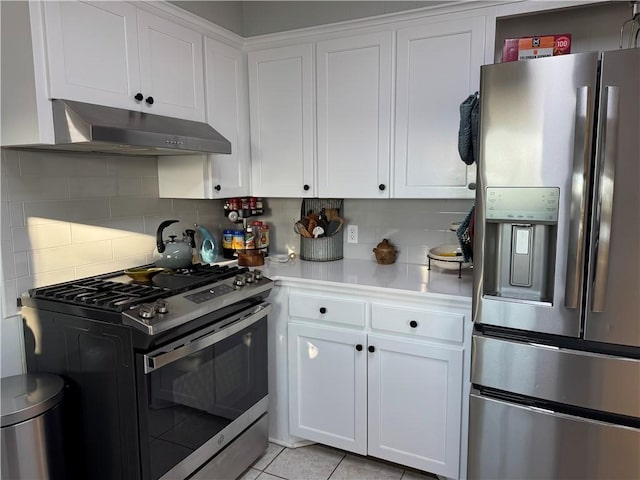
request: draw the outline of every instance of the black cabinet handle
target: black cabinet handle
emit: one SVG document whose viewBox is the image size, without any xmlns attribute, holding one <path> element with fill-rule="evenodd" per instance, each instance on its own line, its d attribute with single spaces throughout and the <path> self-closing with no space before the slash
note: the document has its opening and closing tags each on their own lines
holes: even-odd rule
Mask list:
<svg viewBox="0 0 640 480">
<path fill-rule="evenodd" d="M 375 347 L 373 346 L 369 346 L 368 349 L 369 352 L 371 353 L 375 352 Z"/>
<path fill-rule="evenodd" d="M 409 322 L 409 324 L 411 328 L 415 328 L 419 325 L 418 324 L 415 320 L 413 320 Z"/>
<path fill-rule="evenodd" d="M 149 96 L 150 97 L 147 97 L 145 101 L 146 101 L 147 104 L 151 105 L 155 102 L 154 101 L 153 97 Z"/>
<path fill-rule="evenodd" d="M 303 186 L 303 188 L 306 192 L 307 191 L 310 189 L 310 186 L 306 184 Z"/>
<path fill-rule="evenodd" d="M 138 101 L 142 101 L 144 97 L 143 97 L 142 93 L 137 93 L 134 98 Z"/>
<path fill-rule="evenodd" d="M 378 188 L 379 188 L 380 191 L 384 191 L 386 188 L 387 187 L 383 184 L 380 184 Z"/>
<path fill-rule="evenodd" d="M 357 344 L 355 348 L 356 348 L 357 351 L 361 351 L 363 350 L 363 346 L 361 344 Z"/>
<path fill-rule="evenodd" d="M 321 307 L 319 310 L 321 314 L 325 314 L 327 310 L 325 307 Z"/>
<path fill-rule="evenodd" d="M 221 190 L 221 186 L 219 184 L 214 187 L 214 188 L 216 191 L 220 191 Z"/>
</svg>

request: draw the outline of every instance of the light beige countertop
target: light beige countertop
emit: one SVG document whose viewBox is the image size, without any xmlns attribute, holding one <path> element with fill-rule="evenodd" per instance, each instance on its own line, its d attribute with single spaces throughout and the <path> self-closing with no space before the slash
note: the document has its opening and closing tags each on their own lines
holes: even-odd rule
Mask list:
<svg viewBox="0 0 640 480">
<path fill-rule="evenodd" d="M 283 263 L 277 262 L 278 255 L 265 258 L 265 266 L 259 267 L 267 277 L 284 284 L 289 281 L 319 285 L 345 284 L 352 287 L 363 287 L 370 291 L 378 289 L 382 291 L 396 290 L 405 294 L 425 295 L 438 297 L 453 296 L 471 301 L 473 278 L 473 269 L 462 270 L 462 278 L 458 278 L 458 270 L 443 270 L 434 265 L 429 271 L 427 265 L 399 263 L 388 265 L 379 265 L 373 260 L 348 259 L 326 262 L 303 261 L 297 258 Z"/>
</svg>

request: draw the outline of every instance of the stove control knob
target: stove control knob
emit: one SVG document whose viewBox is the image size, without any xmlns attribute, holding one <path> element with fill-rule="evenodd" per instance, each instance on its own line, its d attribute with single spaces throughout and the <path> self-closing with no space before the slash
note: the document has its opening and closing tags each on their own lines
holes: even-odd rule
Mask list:
<svg viewBox="0 0 640 480">
<path fill-rule="evenodd" d="M 144 319 L 150 319 L 154 317 L 156 312 L 155 307 L 153 304 L 143 304 L 140 308 L 138 313 L 139 317 L 140 317 Z"/>
<path fill-rule="evenodd" d="M 245 275 L 245 281 L 247 284 L 251 284 L 254 283 L 255 278 L 253 273 L 251 272 L 247 272 Z"/>
<path fill-rule="evenodd" d="M 161 314 L 168 313 L 170 309 L 170 307 L 168 302 L 164 300 L 157 300 L 155 303 L 155 311 Z"/>
<path fill-rule="evenodd" d="M 252 273 L 255 281 L 259 281 L 263 278 L 262 271 L 258 269 L 254 269 Z"/>
<path fill-rule="evenodd" d="M 246 282 L 245 281 L 245 277 L 242 275 L 237 275 L 234 280 L 233 283 L 233 287 L 237 289 L 244 287 Z"/>
</svg>

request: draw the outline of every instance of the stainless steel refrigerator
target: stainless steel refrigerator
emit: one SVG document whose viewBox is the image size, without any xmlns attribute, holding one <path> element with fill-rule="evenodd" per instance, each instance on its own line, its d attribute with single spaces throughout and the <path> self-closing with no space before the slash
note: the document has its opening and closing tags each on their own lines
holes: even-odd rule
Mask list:
<svg viewBox="0 0 640 480">
<path fill-rule="evenodd" d="M 566 55 L 482 67 L 480 96 L 481 110 L 474 249 L 473 335 L 469 437 L 468 479 L 640 479 L 640 48 L 614 51 Z"/>
</svg>

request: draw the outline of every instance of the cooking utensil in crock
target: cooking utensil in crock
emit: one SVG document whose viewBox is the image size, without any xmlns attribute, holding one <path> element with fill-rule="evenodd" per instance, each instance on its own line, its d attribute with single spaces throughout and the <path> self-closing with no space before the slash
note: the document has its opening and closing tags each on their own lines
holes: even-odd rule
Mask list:
<svg viewBox="0 0 640 480">
<path fill-rule="evenodd" d="M 294 231 L 304 237 L 308 238 L 312 238 L 312 234 L 310 233 L 302 222 L 296 222 L 294 225 Z"/>
</svg>

